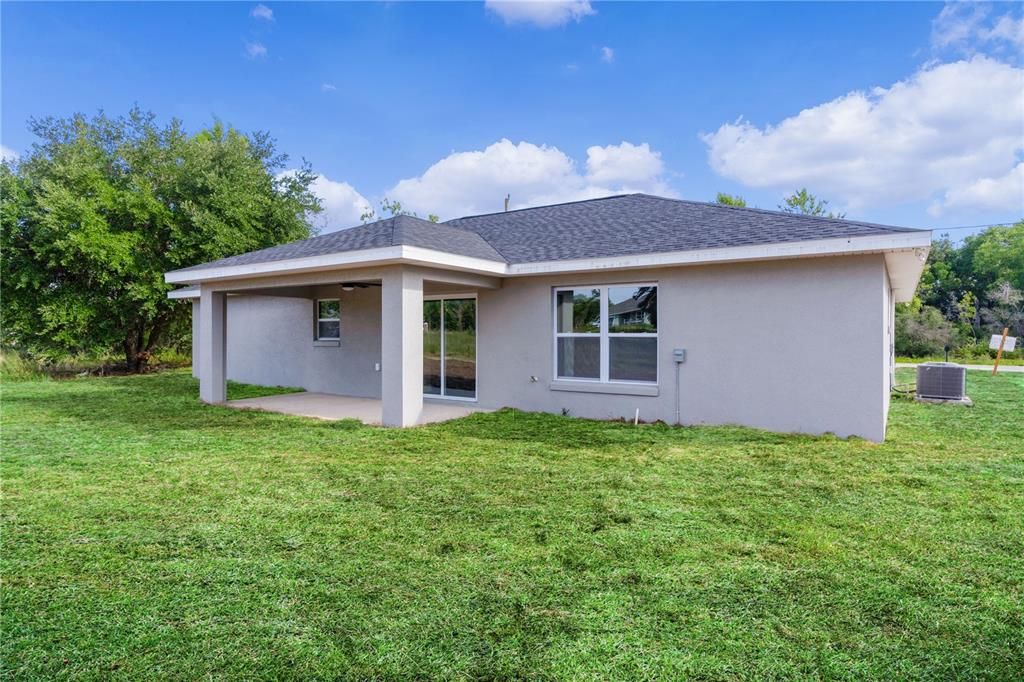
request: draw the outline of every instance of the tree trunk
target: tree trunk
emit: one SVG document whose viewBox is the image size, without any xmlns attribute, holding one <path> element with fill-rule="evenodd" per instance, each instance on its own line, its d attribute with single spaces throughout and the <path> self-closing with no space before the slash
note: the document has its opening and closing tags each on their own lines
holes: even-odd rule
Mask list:
<svg viewBox="0 0 1024 682">
<path fill-rule="evenodd" d="M 134 344 L 134 340 L 130 339 L 123 342 L 123 347 L 126 363 L 126 371 L 130 373 L 137 373 L 139 370 L 139 354 L 137 346 Z"/>
<path fill-rule="evenodd" d="M 149 353 L 153 352 L 160 340 L 167 322 L 166 318 L 162 316 L 158 316 L 154 321 L 149 331 L 145 345 L 143 348 L 144 352 Z"/>
<path fill-rule="evenodd" d="M 142 349 L 143 334 L 141 328 L 130 335 L 123 343 L 123 347 L 126 363 L 126 371 L 130 373 L 139 373 L 144 367 L 148 358 L 148 354 Z"/>
</svg>

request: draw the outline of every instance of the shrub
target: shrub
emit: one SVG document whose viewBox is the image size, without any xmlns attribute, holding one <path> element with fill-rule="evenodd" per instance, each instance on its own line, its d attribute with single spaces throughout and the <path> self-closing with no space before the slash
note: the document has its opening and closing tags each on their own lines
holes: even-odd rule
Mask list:
<svg viewBox="0 0 1024 682">
<path fill-rule="evenodd" d="M 953 323 L 947 320 L 937 308 L 923 305 L 917 297 L 908 304 L 897 304 L 895 323 L 895 349 L 898 356 L 915 357 L 942 354 L 946 346 L 955 347 L 959 345 L 960 335 Z"/>
<path fill-rule="evenodd" d="M 47 377 L 38 364 L 24 357 L 15 351 L 9 349 L 0 352 L 0 381 L 25 381 L 46 379 Z"/>
</svg>

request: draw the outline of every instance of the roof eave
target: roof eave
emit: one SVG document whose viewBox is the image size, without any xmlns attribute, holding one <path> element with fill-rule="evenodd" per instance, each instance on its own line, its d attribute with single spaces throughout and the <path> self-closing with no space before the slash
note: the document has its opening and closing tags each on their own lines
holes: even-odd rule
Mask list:
<svg viewBox="0 0 1024 682">
<path fill-rule="evenodd" d="M 167 283 L 186 284 L 372 266 L 410 264 L 495 276 L 525 276 L 579 272 L 691 265 L 910 251 L 923 266 L 931 240 L 931 231 L 922 230 L 862 236 L 631 255 L 623 256 L 535 262 L 511 264 L 414 246 L 395 246 L 344 252 L 276 261 L 172 271 L 165 274 Z M 920 271 L 912 279 L 915 287 Z"/>
<path fill-rule="evenodd" d="M 926 258 L 931 240 L 931 232 L 926 230 L 873 235 L 751 245 L 609 257 L 523 263 L 511 265 L 507 274 L 511 276 L 524 276 L 619 269 L 631 269 L 769 260 L 865 254 L 907 250 L 914 251 L 924 250 L 921 259 Z"/>
<path fill-rule="evenodd" d="M 172 290 L 167 293 L 167 298 L 172 300 L 193 299 L 198 299 L 200 296 L 200 288 L 197 286 L 185 286 Z"/>
<path fill-rule="evenodd" d="M 401 264 L 420 265 L 490 275 L 502 275 L 506 273 L 506 263 L 407 245 L 402 245 L 327 254 L 266 262 L 220 266 L 171 271 L 165 274 L 165 281 L 174 284 L 189 284 L 267 276 Z"/>
</svg>

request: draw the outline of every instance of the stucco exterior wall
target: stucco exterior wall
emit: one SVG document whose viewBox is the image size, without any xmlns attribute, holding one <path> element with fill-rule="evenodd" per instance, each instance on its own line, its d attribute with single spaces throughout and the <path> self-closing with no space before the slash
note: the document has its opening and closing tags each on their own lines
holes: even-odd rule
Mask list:
<svg viewBox="0 0 1024 682">
<path fill-rule="evenodd" d="M 892 303 L 883 255 L 865 255 L 581 274 L 573 276 L 508 278 L 499 289 L 478 289 L 478 405 L 489 408 L 511 406 L 526 410 L 570 413 L 580 417 L 632 419 L 637 408 L 642 420 L 676 421 L 675 347 L 686 349 L 686 362 L 679 366 L 679 415 L 682 424 L 738 424 L 786 432 L 825 433 L 883 440 L 888 406 Z M 313 345 L 313 303 L 309 299 L 250 296 L 228 296 L 227 373 L 230 379 L 261 384 L 298 386 L 314 391 L 379 398 L 381 375 L 374 365 L 381 361 L 381 293 L 377 287 L 346 292 L 331 286 L 320 294 L 341 297 L 341 343 L 331 348 Z M 659 285 L 659 385 L 640 389 L 601 387 L 618 393 L 555 390 L 566 383 L 553 381 L 553 286 L 600 284 L 655 282 Z"/>
<path fill-rule="evenodd" d="M 192 310 L 192 350 L 191 354 L 192 362 L 192 376 L 198 379 L 200 375 L 199 368 L 200 346 L 199 321 L 199 300 L 197 299 L 191 302 Z"/>
<path fill-rule="evenodd" d="M 528 410 L 559 412 L 566 408 L 574 416 L 632 419 L 638 407 L 643 420 L 675 421 L 674 347 L 686 349 L 686 360 L 680 367 L 680 419 L 683 424 L 739 424 L 780 431 L 856 435 L 878 441 L 884 438 L 888 389 L 883 288 L 887 285 L 883 256 L 871 255 L 649 270 L 507 280 L 502 289 L 479 291 L 478 329 L 480 353 L 478 369 L 479 403 L 486 407 L 513 406 Z M 554 286 L 604 284 L 620 282 L 657 282 L 659 286 L 659 383 L 656 396 L 551 391 L 553 368 L 552 318 Z"/>
<path fill-rule="evenodd" d="M 376 366 L 381 362 L 380 289 L 373 287 L 346 292 L 335 286 L 317 288 L 315 295 L 322 298 L 341 298 L 341 341 L 335 344 L 314 342 L 314 301 L 306 298 L 235 295 L 227 297 L 227 377 L 231 380 L 262 385 L 299 387 L 310 391 L 376 398 L 381 396 L 380 372 Z"/>
<path fill-rule="evenodd" d="M 883 369 L 885 380 L 882 387 L 883 399 L 883 409 L 887 416 L 889 408 L 891 392 L 895 381 L 894 376 L 895 366 L 894 343 L 894 311 L 895 301 L 887 270 L 883 275 L 882 290 L 883 324 Z"/>
</svg>

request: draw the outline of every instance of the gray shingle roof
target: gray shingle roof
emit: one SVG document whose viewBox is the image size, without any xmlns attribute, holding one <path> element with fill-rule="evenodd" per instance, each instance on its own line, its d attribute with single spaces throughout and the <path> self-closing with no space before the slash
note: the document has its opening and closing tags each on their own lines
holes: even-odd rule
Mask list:
<svg viewBox="0 0 1024 682">
<path fill-rule="evenodd" d="M 455 219 L 446 223 L 479 233 L 510 263 L 565 260 L 778 243 L 914 231 L 909 229 L 838 219 L 821 218 L 774 211 L 672 199 L 642 194 L 630 194 L 591 200 Z"/>
<path fill-rule="evenodd" d="M 335 253 L 402 245 L 415 246 L 500 262 L 505 260 L 483 238 L 474 232 L 444 224 L 439 224 L 406 215 L 402 215 L 319 236 L 230 257 L 180 270 L 185 271 L 214 267 L 255 264 Z"/>
<path fill-rule="evenodd" d="M 744 208 L 665 198 L 643 194 L 631 194 L 453 219 L 439 224 L 408 216 L 398 216 L 304 240 L 247 253 L 184 269 L 188 271 L 211 267 L 250 264 L 392 246 L 407 245 L 511 264 L 618 256 L 876 235 L 916 231 L 911 229 L 839 219 L 820 218 L 752 208 Z"/>
</svg>

